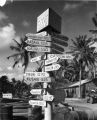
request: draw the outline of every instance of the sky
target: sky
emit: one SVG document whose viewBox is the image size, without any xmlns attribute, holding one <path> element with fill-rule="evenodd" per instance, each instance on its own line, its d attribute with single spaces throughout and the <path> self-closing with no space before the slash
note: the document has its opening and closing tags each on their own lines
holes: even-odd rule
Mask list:
<svg viewBox="0 0 97 120">
<path fill-rule="evenodd" d="M 37 17 L 48 8 L 52 8 L 56 13 L 60 15 L 62 19 L 61 30 L 61 34 L 62 34 L 69 37 L 69 45 L 71 44 L 70 40 L 80 35 L 84 35 L 87 34 L 90 38 L 92 34 L 88 31 L 91 29 L 95 29 L 95 27 L 92 21 L 92 17 L 93 17 L 97 10 L 97 1 L 88 1 L 84 0 L 80 1 L 79 0 L 75 1 L 55 0 L 43 0 L 45 1 L 39 0 L 34 1 L 32 0 L 19 0 L 11 2 L 9 0 L 6 5 L 5 5 L 2 7 L 0 7 L 0 73 L 1 75 L 5 73 L 11 78 L 15 76 L 17 79 L 22 78 L 23 69 L 20 63 L 14 70 L 12 67 L 14 60 L 12 59 L 8 60 L 5 58 L 14 53 L 14 51 L 11 51 L 9 47 L 10 47 L 10 45 L 14 44 L 13 39 L 14 37 L 18 42 L 21 36 L 22 38 L 25 34 L 30 33 L 36 33 L 37 21 Z M 31 62 L 27 70 L 30 71 L 32 71 L 32 64 Z"/>
</svg>

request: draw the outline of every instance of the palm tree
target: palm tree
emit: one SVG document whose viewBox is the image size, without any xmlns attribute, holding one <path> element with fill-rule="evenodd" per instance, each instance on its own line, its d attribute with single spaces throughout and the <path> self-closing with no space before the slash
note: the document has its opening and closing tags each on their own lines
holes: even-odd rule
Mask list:
<svg viewBox="0 0 97 120">
<path fill-rule="evenodd" d="M 90 47 L 90 45 L 92 42 L 92 38 L 87 38 L 87 36 L 86 35 L 77 37 L 76 38 L 75 40 L 72 40 L 72 44 L 74 45 L 70 46 L 71 52 L 72 53 L 74 54 L 75 58 L 74 59 L 78 62 L 79 66 L 79 78 L 80 82 L 79 89 L 80 89 L 79 92 L 79 97 L 81 97 L 81 81 L 82 77 L 83 67 L 85 70 L 85 67 L 89 67 L 87 68 L 93 67 L 94 69 L 95 65 L 95 64 L 97 53 L 94 52 L 95 48 L 96 47 Z"/>
<path fill-rule="evenodd" d="M 29 52 L 26 50 L 25 49 L 26 45 L 27 45 L 25 41 L 26 39 L 26 37 L 20 39 L 20 43 L 14 39 L 13 39 L 16 44 L 16 46 L 12 46 L 14 45 L 10 46 L 11 50 L 15 50 L 16 52 L 16 53 L 12 55 L 7 57 L 7 59 L 12 58 L 14 58 L 14 62 L 15 61 L 13 65 L 13 69 L 19 62 L 22 62 L 22 66 L 24 66 L 24 73 L 27 68 L 29 63 L 29 54 L 32 58 L 35 54 L 35 52 Z"/>
</svg>

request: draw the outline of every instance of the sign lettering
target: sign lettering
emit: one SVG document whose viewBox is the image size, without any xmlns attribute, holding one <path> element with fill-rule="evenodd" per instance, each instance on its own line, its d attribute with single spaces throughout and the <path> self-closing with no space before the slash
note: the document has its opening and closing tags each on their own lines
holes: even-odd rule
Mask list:
<svg viewBox="0 0 97 120">
<path fill-rule="evenodd" d="M 34 45 L 45 46 L 51 46 L 51 43 L 50 42 L 42 41 L 34 40 L 30 38 L 25 42 L 28 44 Z"/>
<path fill-rule="evenodd" d="M 24 78 L 28 81 L 33 82 L 51 82 L 51 78 L 47 77 L 43 78 L 45 77 L 41 78 L 37 78 L 29 77 Z"/>
<path fill-rule="evenodd" d="M 25 49 L 28 51 L 41 52 L 50 52 L 52 50 L 48 47 L 35 47 L 27 46 Z"/>
<path fill-rule="evenodd" d="M 44 108 L 46 105 L 46 101 L 33 100 L 30 100 L 29 103 L 31 105 L 43 106 Z"/>
<path fill-rule="evenodd" d="M 41 77 L 49 77 L 49 74 L 46 72 L 26 72 L 24 75 L 24 76 L 29 77 L 36 77 L 34 78 Z"/>
<path fill-rule="evenodd" d="M 51 71 L 58 70 L 61 66 L 58 64 L 52 64 L 54 65 L 46 66 L 45 67 L 45 71 Z"/>
</svg>

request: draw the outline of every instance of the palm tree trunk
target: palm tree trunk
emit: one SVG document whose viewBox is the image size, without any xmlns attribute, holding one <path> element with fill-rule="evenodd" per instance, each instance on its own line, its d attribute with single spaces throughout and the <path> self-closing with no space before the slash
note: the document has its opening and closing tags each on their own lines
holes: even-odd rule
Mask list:
<svg viewBox="0 0 97 120">
<path fill-rule="evenodd" d="M 93 69 L 93 76 L 95 79 L 96 75 L 96 68 L 94 64 Z"/>
<path fill-rule="evenodd" d="M 81 98 L 81 76 L 82 72 L 81 71 L 81 67 L 80 67 L 79 80 L 79 98 Z"/>
</svg>

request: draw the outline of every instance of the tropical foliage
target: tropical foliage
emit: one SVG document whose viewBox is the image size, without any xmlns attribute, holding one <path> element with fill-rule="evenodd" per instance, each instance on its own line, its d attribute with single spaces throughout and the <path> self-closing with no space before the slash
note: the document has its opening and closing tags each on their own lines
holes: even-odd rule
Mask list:
<svg viewBox="0 0 97 120">
<path fill-rule="evenodd" d="M 25 97 L 30 96 L 30 92 L 31 86 L 26 84 L 26 83 L 23 82 L 25 81 L 15 80 L 15 78 L 12 78 L 12 80 L 10 83 L 8 77 L 6 76 L 2 76 L 0 79 L 0 97 L 2 97 L 2 94 L 5 93 L 12 93 L 13 97 L 17 97 L 21 98 Z"/>
<path fill-rule="evenodd" d="M 25 42 L 27 38 L 25 37 L 23 38 L 21 38 L 20 41 L 21 42 L 19 42 L 14 39 L 14 42 L 17 44 L 15 45 L 10 46 L 11 51 L 12 50 L 15 50 L 16 52 L 16 53 L 12 55 L 7 57 L 9 59 L 10 58 L 14 58 L 14 62 L 15 61 L 13 65 L 13 69 L 20 61 L 22 64 L 23 67 L 24 65 L 24 73 L 25 71 L 26 70 L 29 63 L 29 57 L 33 57 L 35 54 L 35 52 L 29 52 L 26 50 L 25 49 L 26 45 L 27 46 L 26 42 Z"/>
</svg>

